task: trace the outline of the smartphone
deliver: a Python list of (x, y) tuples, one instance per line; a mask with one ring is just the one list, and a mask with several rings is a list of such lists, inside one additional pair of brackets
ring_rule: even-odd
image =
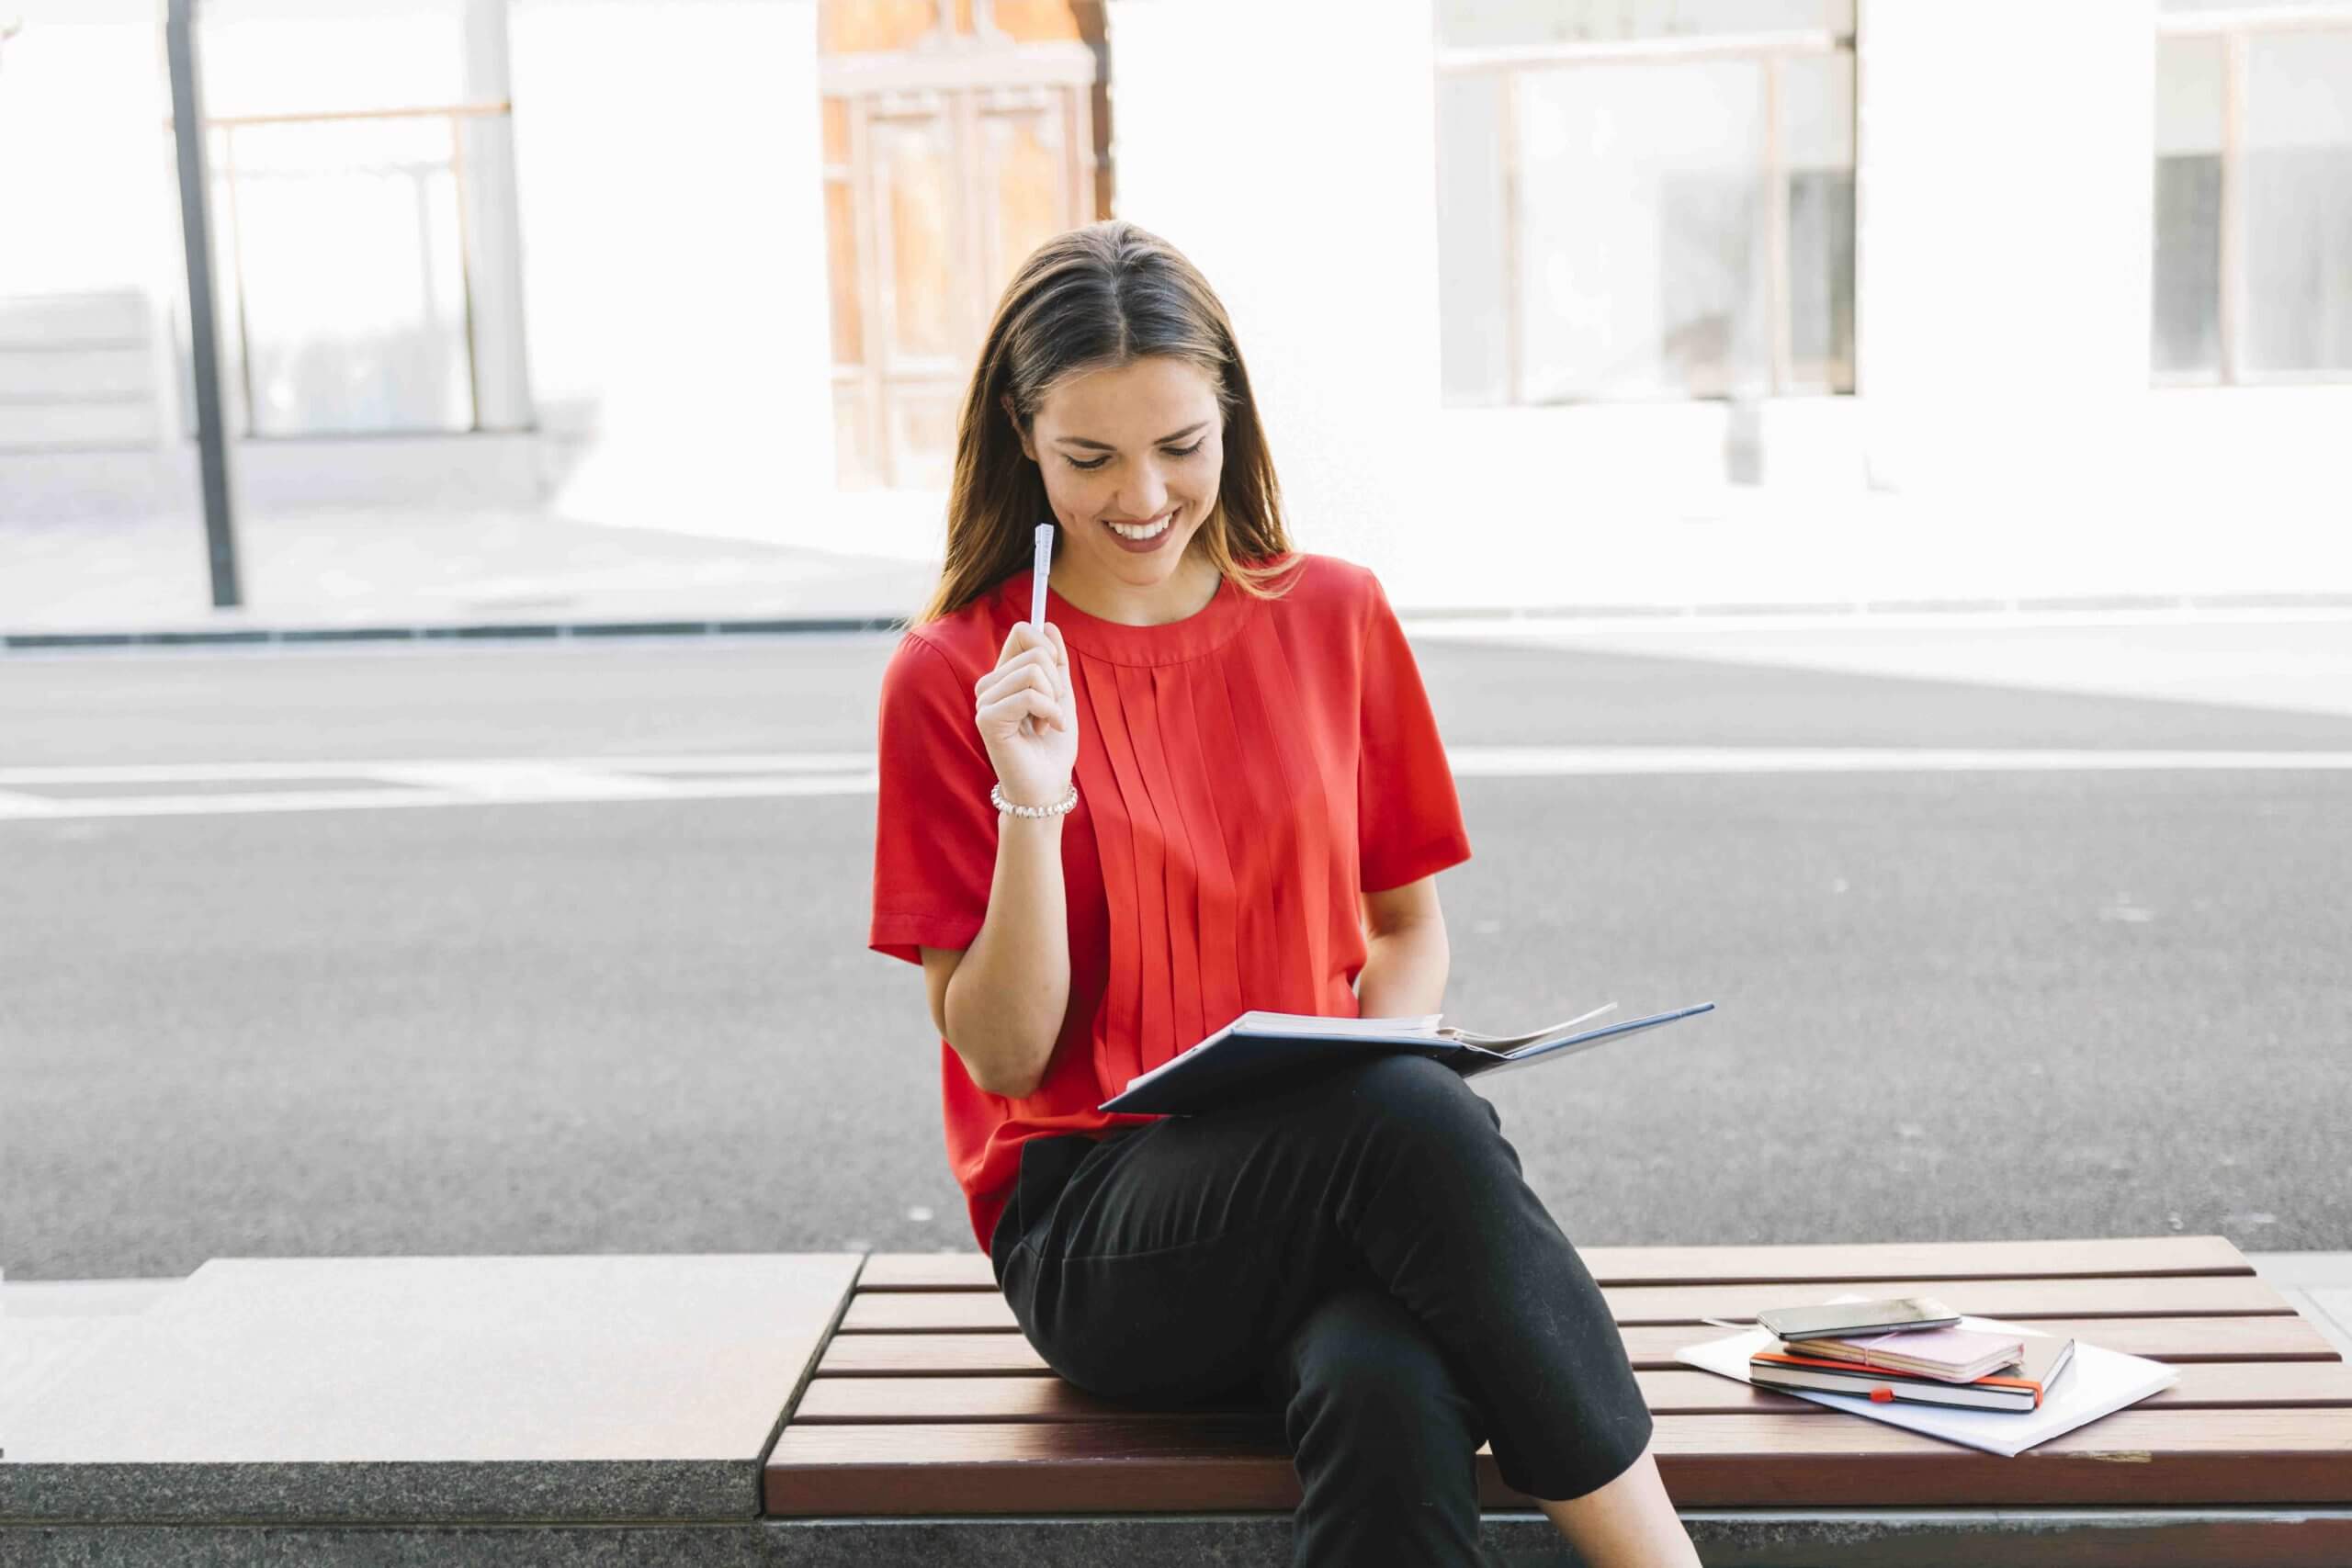
[(1757, 1313), (1756, 1321), (1785, 1341), (1956, 1325), (1961, 1318), (1938, 1302), (1925, 1298), (1891, 1299), (1778, 1308)]

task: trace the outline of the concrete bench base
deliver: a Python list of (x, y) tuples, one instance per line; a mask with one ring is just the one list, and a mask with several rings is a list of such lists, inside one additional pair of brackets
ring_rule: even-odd
[[(119, 1568), (607, 1568), (621, 1564), (686, 1568), (896, 1568), (954, 1563), (959, 1568), (1104, 1568), (1127, 1563), (1184, 1568), (1288, 1568), (1291, 1522), (1285, 1514), (1202, 1514), (1081, 1517), (1007, 1516), (896, 1519), (851, 1518), (697, 1525), (165, 1526), (97, 1525), (0, 1528), (0, 1562)], [(1697, 1510), (1682, 1514), (1706, 1563), (1728, 1568), (2039, 1568), (2151, 1561), (2264, 1564), (2266, 1568), (2337, 1568), (2352, 1561), (2352, 1509), (2211, 1509), (2165, 1510)], [(1482, 1543), (1497, 1568), (1572, 1568), (1577, 1561), (1547, 1520), (1536, 1513), (1487, 1512)]]

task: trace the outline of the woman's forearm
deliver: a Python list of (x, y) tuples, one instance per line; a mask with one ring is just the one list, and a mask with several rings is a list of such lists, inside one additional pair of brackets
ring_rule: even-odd
[(1415, 1017), (1439, 1012), (1450, 965), (1450, 947), (1442, 919), (1421, 920), (1367, 936), (1367, 959), (1359, 973), (1356, 988), (1362, 1017)]
[(1046, 1073), (1068, 1009), (1070, 972), (1059, 816), (1032, 818), (1002, 814), (987, 917), (948, 982), (944, 1006), (948, 1043), (959, 1055), (976, 1086), (989, 1093), (1018, 1099), (1033, 1093)]

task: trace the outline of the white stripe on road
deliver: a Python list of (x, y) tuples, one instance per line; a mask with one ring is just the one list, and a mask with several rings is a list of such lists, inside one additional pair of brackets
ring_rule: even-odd
[(2278, 771), (2352, 771), (2352, 751), (2270, 751), (1871, 748), (1460, 747), (1447, 752), (1457, 776), (1819, 773)]
[(643, 755), (509, 759), (469, 758), (263, 761), (0, 768), (0, 788), (24, 784), (163, 784), (339, 779), (379, 780), (398, 771), (546, 769), (665, 774), (679, 773), (809, 773), (872, 768), (875, 760), (872, 752), (801, 752), (697, 755)]
[[(870, 752), (702, 756), (169, 764), (0, 769), (0, 821), (385, 809), (514, 804), (590, 804), (873, 794), (878, 782)], [(2268, 751), (1877, 748), (1459, 747), (1447, 753), (1456, 777), (1525, 777), (1962, 773), (2352, 772), (2352, 751)], [(153, 792), (85, 795), (38, 793), (46, 787), (155, 785)], [(208, 784), (281, 784), (283, 788), (175, 792), (172, 786)], [(329, 782), (371, 787), (310, 788)]]

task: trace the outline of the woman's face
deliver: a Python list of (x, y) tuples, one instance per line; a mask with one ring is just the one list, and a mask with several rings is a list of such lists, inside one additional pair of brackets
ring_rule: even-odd
[[(1222, 422), (1212, 380), (1191, 363), (1161, 355), (1066, 380), (1048, 393), (1022, 445), (1040, 467), (1050, 505), (1066, 536), (1054, 570), (1113, 590), (1148, 591), (1170, 582), (1217, 501), (1222, 469)], [(1113, 528), (1114, 524), (1133, 525), (1130, 531), (1157, 535), (1130, 542)]]

